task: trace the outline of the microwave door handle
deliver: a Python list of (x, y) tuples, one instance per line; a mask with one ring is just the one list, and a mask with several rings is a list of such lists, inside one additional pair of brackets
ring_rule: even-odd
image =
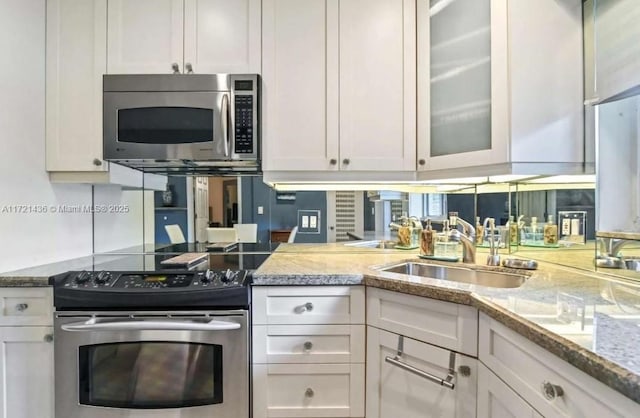
[(225, 157), (229, 157), (229, 99), (227, 94), (224, 94), (222, 98), (221, 113), (220, 117), (222, 126), (223, 134), (224, 147)]
[(241, 328), (241, 324), (233, 322), (214, 320), (207, 322), (165, 321), (124, 321), (102, 322), (96, 322), (94, 318), (84, 322), (79, 322), (62, 325), (63, 331), (136, 331), (159, 330), (196, 331), (221, 331), (236, 330)]

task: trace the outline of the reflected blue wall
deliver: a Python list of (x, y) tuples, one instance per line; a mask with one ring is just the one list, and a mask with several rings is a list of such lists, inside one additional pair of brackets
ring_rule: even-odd
[[(313, 243), (326, 242), (327, 238), (326, 228), (327, 222), (327, 209), (326, 192), (320, 192), (300, 191), (295, 193), (296, 197), (295, 202), (279, 202), (276, 198), (276, 191), (272, 189), (263, 182), (261, 177), (243, 177), (241, 181), (242, 223), (258, 223), (258, 242), (269, 242), (271, 229), (290, 229), (297, 225), (297, 210), (320, 210), (320, 234), (306, 234), (298, 233), (295, 240), (296, 243)], [(262, 206), (265, 210), (261, 216), (257, 214), (258, 206)]]

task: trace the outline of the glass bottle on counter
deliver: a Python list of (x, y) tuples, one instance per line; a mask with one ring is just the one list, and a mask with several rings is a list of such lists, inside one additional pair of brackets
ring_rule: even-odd
[(435, 232), (432, 228), (430, 219), (428, 218), (426, 228), (422, 230), (421, 234), (420, 243), (420, 254), (424, 256), (434, 256), (435, 242), (436, 238), (435, 236)]
[(555, 224), (553, 215), (548, 215), (548, 222), (545, 224), (543, 232), (543, 239), (544, 245), (556, 245), (558, 242), (558, 226)]
[(480, 223), (480, 217), (476, 217), (476, 228), (475, 226), (476, 232), (476, 238), (475, 236), (476, 241), (476, 245), (483, 245), (484, 243), (484, 228), (483, 224)]
[(509, 229), (510, 244), (513, 245), (517, 245), (519, 240), (519, 231), (518, 222), (515, 221), (514, 216), (510, 216), (509, 219), (508, 225)]
[(459, 252), (460, 242), (450, 240), (449, 237), (450, 232), (449, 221), (445, 220), (443, 230), (437, 237), (434, 250), (434, 256), (439, 258), (450, 259), (458, 259), (460, 250)]

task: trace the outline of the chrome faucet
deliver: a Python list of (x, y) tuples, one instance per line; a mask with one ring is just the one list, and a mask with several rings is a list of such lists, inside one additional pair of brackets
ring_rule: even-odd
[(449, 212), (449, 218), (450, 226), (454, 229), (460, 230), (460, 226), (462, 228), (461, 232), (473, 241), (475, 239), (476, 231), (474, 226), (470, 223), (466, 221), (458, 216), (458, 212)]
[(469, 237), (463, 233), (456, 229), (451, 229), (448, 238), (452, 241), (460, 242), (462, 246), (463, 250), (463, 263), (471, 263), (475, 264), (476, 258), (476, 251), (475, 242), (473, 237)]
[(460, 242), (463, 248), (463, 263), (475, 263), (476, 259), (475, 234), (476, 232), (473, 225), (459, 217), (457, 212), (449, 212), (449, 223), (452, 228), (449, 234), (449, 240)]
[(636, 241), (624, 239), (612, 238), (599, 238), (600, 254), (604, 256), (614, 257), (618, 257), (618, 254), (624, 245)]

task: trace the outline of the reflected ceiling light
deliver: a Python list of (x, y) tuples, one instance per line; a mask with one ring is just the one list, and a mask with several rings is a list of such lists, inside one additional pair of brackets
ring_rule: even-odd
[(563, 175), (543, 177), (527, 180), (526, 183), (533, 184), (562, 184), (591, 183), (595, 183), (596, 179), (595, 174), (593, 175)]

